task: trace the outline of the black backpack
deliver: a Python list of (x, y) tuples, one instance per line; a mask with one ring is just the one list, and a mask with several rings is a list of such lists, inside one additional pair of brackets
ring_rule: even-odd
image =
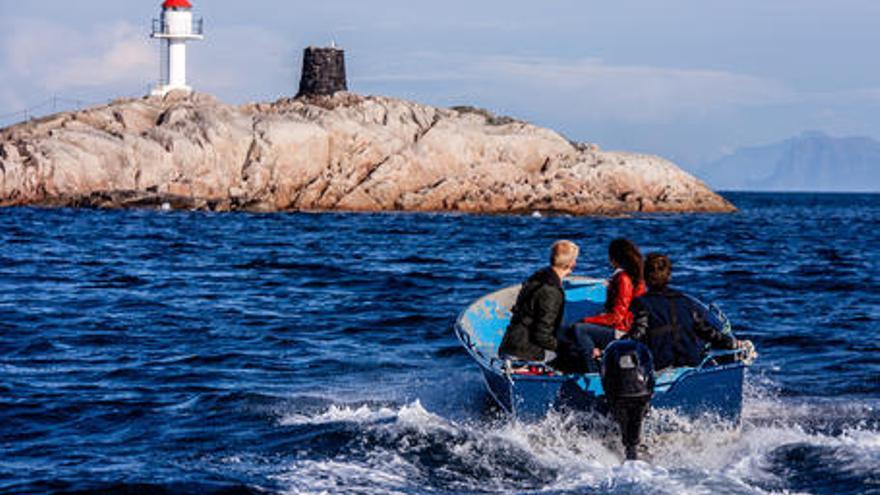
[(609, 399), (626, 398), (642, 398), (652, 396), (655, 383), (651, 353), (645, 345), (633, 340), (619, 340), (609, 344), (604, 353), (601, 370), (602, 384), (606, 395)]

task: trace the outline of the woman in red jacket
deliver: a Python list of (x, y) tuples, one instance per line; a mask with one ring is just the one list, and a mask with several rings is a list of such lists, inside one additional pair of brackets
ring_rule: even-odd
[(622, 336), (628, 332), (633, 322), (633, 315), (630, 309), (630, 304), (634, 298), (641, 296), (646, 292), (643, 276), (643, 258), (637, 246), (630, 239), (614, 239), (609, 246), (609, 260), (615, 271), (607, 287), (604, 312), (597, 315), (586, 317), (577, 324), (562, 330), (558, 339), (560, 347), (560, 356), (554, 366), (563, 371), (570, 372), (598, 372), (598, 366), (595, 360), (601, 355), (601, 351), (613, 340)]
[(633, 299), (642, 295), (647, 291), (643, 278), (643, 258), (637, 246), (630, 240), (621, 238), (613, 240), (609, 246), (609, 260), (615, 271), (610, 281), (606, 292), (605, 311), (600, 314), (584, 318), (582, 322), (609, 328), (614, 331), (612, 337), (619, 337), (628, 332), (633, 322), (633, 315), (629, 308)]

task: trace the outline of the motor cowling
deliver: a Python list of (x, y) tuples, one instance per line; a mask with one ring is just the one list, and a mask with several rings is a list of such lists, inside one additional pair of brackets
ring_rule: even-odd
[(639, 342), (632, 340), (620, 340), (610, 343), (604, 352), (601, 369), (602, 384), (606, 395), (610, 400), (632, 398), (650, 398), (653, 394), (655, 382), (652, 357), (648, 348)]

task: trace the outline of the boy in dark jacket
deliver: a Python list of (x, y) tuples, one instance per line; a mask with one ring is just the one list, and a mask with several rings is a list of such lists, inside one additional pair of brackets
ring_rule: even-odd
[(671, 278), (672, 264), (667, 256), (653, 252), (647, 256), (644, 268), (644, 275), (648, 290), (646, 294), (633, 301), (634, 323), (627, 337), (644, 343), (652, 352), (655, 370), (660, 370), (669, 367), (698, 366), (702, 360), (703, 342), (707, 342), (715, 349), (736, 349), (743, 345), (731, 336), (724, 334), (706, 322), (702, 308), (698, 307), (682, 293), (668, 287)]
[(523, 283), (512, 310), (512, 316), (498, 351), (499, 356), (529, 361), (548, 361), (554, 357), (557, 346), (556, 333), (562, 321), (565, 299), (561, 281), (573, 271), (579, 251), (578, 245), (564, 239), (554, 243), (551, 249), (550, 265), (536, 272)]

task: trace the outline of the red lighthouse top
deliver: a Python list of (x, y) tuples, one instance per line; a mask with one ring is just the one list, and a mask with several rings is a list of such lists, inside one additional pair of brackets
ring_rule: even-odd
[(191, 9), (192, 7), (191, 3), (187, 0), (167, 0), (162, 4), (163, 9), (176, 8)]

